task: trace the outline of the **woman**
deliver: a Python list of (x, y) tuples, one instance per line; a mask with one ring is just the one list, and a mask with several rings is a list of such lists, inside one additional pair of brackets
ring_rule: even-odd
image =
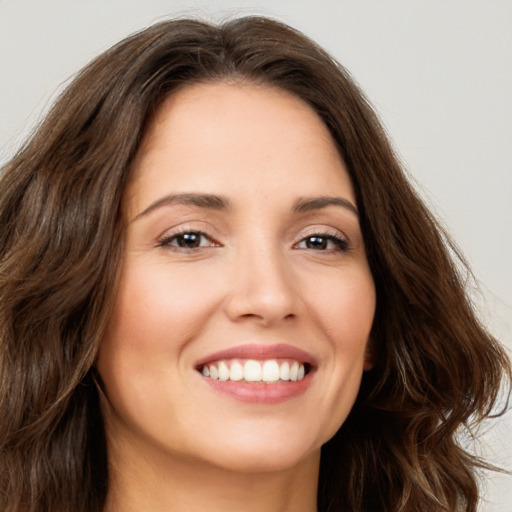
[(461, 258), (410, 187), (373, 112), (344, 69), (302, 34), (267, 18), (244, 18), (218, 26), (191, 20), (165, 21), (125, 40), (96, 59), (69, 86), (30, 141), (5, 168), (0, 185), (1, 261), (1, 490), (3, 511), (217, 510), (372, 511), (475, 511), (478, 500), (475, 469), (486, 465), (460, 446), (458, 435), (491, 414), (502, 382), (511, 376), (506, 353), (478, 321), (465, 294)]

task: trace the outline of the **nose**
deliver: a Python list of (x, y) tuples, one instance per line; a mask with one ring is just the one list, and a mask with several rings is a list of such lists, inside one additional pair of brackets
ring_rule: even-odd
[(266, 248), (256, 251), (248, 251), (243, 255), (238, 255), (231, 272), (232, 285), (225, 306), (226, 315), (234, 322), (251, 321), (266, 327), (294, 319), (299, 314), (300, 300), (296, 288), (297, 283), (290, 265), (277, 249)]

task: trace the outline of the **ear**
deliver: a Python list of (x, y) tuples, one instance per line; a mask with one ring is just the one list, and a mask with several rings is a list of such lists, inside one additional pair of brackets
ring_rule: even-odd
[(375, 363), (375, 348), (373, 339), (370, 337), (366, 345), (364, 358), (363, 369), (365, 371), (370, 371), (374, 367)]

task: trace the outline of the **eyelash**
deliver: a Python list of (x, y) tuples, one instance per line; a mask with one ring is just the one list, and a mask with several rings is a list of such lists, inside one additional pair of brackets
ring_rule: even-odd
[(336, 232), (315, 232), (305, 236), (300, 240), (296, 246), (302, 243), (312, 239), (317, 239), (327, 243), (331, 242), (335, 247), (329, 249), (327, 248), (320, 251), (318, 249), (310, 248), (305, 248), (312, 250), (320, 252), (332, 253), (341, 252), (346, 252), (350, 249), (349, 242), (338, 233)]
[[(186, 229), (163, 237), (158, 243), (159, 247), (167, 248), (174, 251), (182, 251), (190, 253), (198, 251), (204, 248), (213, 247), (220, 247), (221, 245), (214, 240), (207, 234), (199, 230)], [(350, 248), (348, 241), (337, 233), (331, 232), (314, 232), (303, 237), (298, 243), (294, 244), (294, 248), (301, 249), (308, 249), (313, 251), (329, 253), (343, 252), (347, 252)], [(206, 246), (188, 247), (179, 245), (179, 239), (183, 239), (186, 235), (192, 235), (198, 237), (201, 244), (201, 239), (206, 239), (210, 243)], [(330, 243), (334, 245), (334, 248), (326, 248), (321, 250), (310, 247), (299, 248), (299, 245), (313, 239), (317, 239), (317, 241), (328, 245)], [(178, 245), (173, 245), (173, 242), (177, 242)]]
[(195, 252), (205, 247), (206, 246), (190, 247), (176, 245), (172, 245), (172, 242), (177, 241), (181, 238), (182, 239), (187, 235), (194, 235), (199, 237), (200, 239), (203, 238), (207, 239), (210, 243), (207, 247), (217, 247), (221, 245), (213, 240), (210, 236), (203, 232), (199, 230), (188, 229), (184, 229), (171, 235), (167, 235), (160, 239), (158, 243), (159, 247), (169, 248), (171, 250), (178, 251)]

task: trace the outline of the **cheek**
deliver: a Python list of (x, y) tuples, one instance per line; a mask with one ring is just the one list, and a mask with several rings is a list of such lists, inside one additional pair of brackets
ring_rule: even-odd
[(97, 366), (109, 397), (119, 410), (129, 409), (135, 404), (151, 407), (159, 406), (166, 401), (157, 399), (157, 394), (173, 393), (165, 386), (172, 386), (183, 378), (190, 369), (186, 363), (191, 361), (187, 351), (189, 344), (206, 326), (216, 305), (213, 289), (206, 289), (199, 279), (193, 279), (194, 274), (174, 271), (165, 265), (136, 261), (132, 263), (128, 260), (123, 269), (115, 304), (107, 330), (99, 350)]
[(332, 436), (344, 422), (350, 412), (358, 394), (364, 367), (368, 360), (368, 345), (371, 328), (373, 323), (376, 301), (373, 279), (368, 271), (338, 280), (332, 280), (328, 293), (316, 293), (317, 300), (315, 307), (318, 322), (326, 336), (330, 346), (329, 355), (326, 361), (326, 371), (322, 377), (325, 393), (322, 399), (322, 406), (330, 412), (324, 425), (324, 430), (327, 434), (324, 442)]
[(333, 344), (347, 355), (353, 352), (355, 356), (364, 352), (373, 322), (376, 302), (375, 291), (373, 280), (369, 272), (362, 273), (331, 280), (323, 287), (315, 287), (309, 294), (319, 322)]
[(194, 277), (194, 273), (170, 269), (165, 264), (127, 265), (122, 277), (115, 307), (110, 324), (107, 338), (124, 346), (145, 351), (158, 350), (176, 351), (180, 346), (197, 333), (198, 329), (205, 323), (216, 305), (216, 295), (213, 287), (205, 287), (202, 280)]
[[(98, 354), (97, 367), (103, 381), (109, 401), (121, 418), (131, 424), (140, 417), (153, 419), (151, 424), (168, 425), (169, 419), (170, 402), (177, 409), (191, 407), (185, 403), (185, 394), (174, 392), (190, 370), (186, 363), (191, 361), (186, 349), (206, 326), (216, 306), (217, 293), (214, 288), (204, 286), (204, 281), (194, 278), (196, 274), (176, 271), (163, 264), (146, 264), (136, 260), (133, 264), (129, 261), (124, 266), (113, 312)], [(106, 408), (104, 414), (109, 414)]]

